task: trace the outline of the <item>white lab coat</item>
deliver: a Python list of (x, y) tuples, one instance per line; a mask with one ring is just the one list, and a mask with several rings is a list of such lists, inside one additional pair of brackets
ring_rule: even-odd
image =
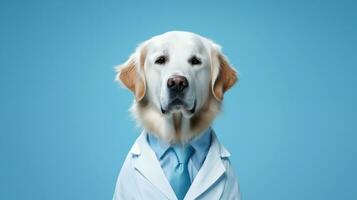
[[(135, 200), (139, 199), (146, 200), (178, 200), (166, 177), (154, 152), (149, 145), (146, 138), (146, 133), (143, 131), (134, 144), (126, 158), (118, 177), (113, 200)], [(230, 154), (219, 142), (214, 132), (212, 135), (212, 143), (202, 166), (193, 181), (184, 199), (187, 200), (240, 200), (240, 194), (237, 180), (233, 169), (228, 158)]]

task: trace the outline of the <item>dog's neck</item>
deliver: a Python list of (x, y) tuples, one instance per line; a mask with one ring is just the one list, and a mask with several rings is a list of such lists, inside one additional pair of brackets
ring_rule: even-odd
[(184, 144), (188, 142), (196, 135), (198, 135), (191, 131), (191, 122), (189, 118), (184, 117), (184, 115), (180, 112), (174, 112), (176, 113), (172, 113), (171, 117), (167, 117), (168, 123), (168, 125), (171, 127), (168, 129), (172, 130), (174, 130), (170, 133), (175, 136), (172, 142), (170, 143), (179, 143)]
[(143, 128), (149, 132), (156, 135), (157, 137), (166, 142), (171, 144), (176, 143), (186, 144), (187, 143), (206, 129), (211, 126), (212, 122), (216, 115), (220, 111), (221, 103), (217, 101), (213, 98), (209, 98), (205, 103), (192, 117), (188, 118), (180, 112), (175, 112), (170, 115), (164, 115), (157, 109), (146, 100), (139, 102), (134, 102), (131, 111), (133, 115)]
[(188, 122), (186, 118), (184, 118), (181, 112), (177, 112), (172, 114), (172, 122), (169, 124), (172, 124), (175, 131), (175, 134), (174, 132), (176, 138), (181, 138), (182, 132), (188, 132), (185, 129), (184, 125)]

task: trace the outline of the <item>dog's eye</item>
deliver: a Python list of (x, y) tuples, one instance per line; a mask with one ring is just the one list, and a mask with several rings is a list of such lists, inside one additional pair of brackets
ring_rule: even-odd
[(201, 64), (201, 60), (195, 56), (194, 56), (189, 59), (189, 63), (192, 65), (200, 65)]
[(164, 56), (160, 56), (155, 60), (155, 64), (163, 65), (164, 64), (167, 62), (167, 58)]

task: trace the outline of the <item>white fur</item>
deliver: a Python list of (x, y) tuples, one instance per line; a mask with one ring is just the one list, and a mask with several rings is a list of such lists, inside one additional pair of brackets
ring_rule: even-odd
[[(184, 99), (190, 109), (192, 108), (195, 100), (197, 100), (196, 111), (200, 110), (206, 102), (213, 87), (211, 80), (217, 78), (219, 71), (219, 65), (212, 57), (212, 51), (221, 52), (220, 47), (210, 40), (196, 34), (190, 32), (176, 31), (172, 31), (154, 37), (140, 44), (136, 50), (131, 56), (138, 65), (136, 71), (145, 79), (146, 85), (146, 92), (145, 96), (148, 100), (149, 106), (145, 106), (145, 113), (134, 99), (131, 111), (136, 120), (145, 128), (151, 130), (155, 130), (157, 135), (162, 139), (168, 142), (175, 142), (175, 129), (173, 121), (173, 113), (181, 113), (181, 132), (183, 133), (181, 141), (189, 140), (191, 135), (190, 130), (190, 119), (193, 115), (183, 108), (171, 111), (169, 114), (162, 115), (160, 107), (166, 107), (168, 103), (168, 98), (167, 79), (174, 75), (181, 75), (186, 77), (189, 83), (188, 89)], [(187, 60), (193, 55), (199, 57), (202, 63), (201, 65), (191, 65)], [(163, 65), (155, 64), (155, 60), (162, 55), (168, 56), (168, 62)], [(146, 49), (145, 63), (140, 63), (140, 54), (144, 46)], [(215, 104), (214, 108), (217, 113), (221, 105)], [(139, 65), (144, 65), (142, 69)]]

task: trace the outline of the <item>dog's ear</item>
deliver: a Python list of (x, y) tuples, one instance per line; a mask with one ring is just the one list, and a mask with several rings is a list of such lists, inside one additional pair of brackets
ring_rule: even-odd
[(146, 82), (144, 72), (144, 66), (146, 55), (146, 48), (141, 45), (136, 49), (136, 50), (129, 58), (125, 63), (115, 68), (116, 74), (115, 81), (121, 82), (121, 83), (134, 93), (137, 102), (141, 101), (144, 97), (146, 92)]
[(213, 50), (211, 51), (212, 69), (212, 80), (211, 84), (213, 96), (219, 101), (222, 101), (224, 93), (230, 88), (238, 81), (238, 77), (237, 72), (229, 63), (227, 59), (223, 54), (220, 49), (219, 45), (214, 44), (213, 46)]

